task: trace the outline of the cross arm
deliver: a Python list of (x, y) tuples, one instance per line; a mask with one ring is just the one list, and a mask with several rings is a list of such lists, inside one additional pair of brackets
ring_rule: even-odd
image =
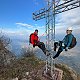
[(40, 9), (40, 10), (35, 12), (34, 14), (33, 12), (33, 20), (39, 20), (45, 18), (46, 10), (46, 8), (44, 8)]
[[(53, 13), (53, 16), (54, 14), (58, 14), (75, 8), (80, 7), (80, 0), (69, 0), (65, 2), (56, 6), (55, 6), (55, 11), (53, 10), (54, 11)], [(49, 8), (43, 8), (38, 11), (36, 11), (35, 13), (33, 13), (33, 20), (39, 20), (42, 19), (52, 15), (46, 15), (47, 12), (49, 12), (52, 9), (51, 7), (53, 7), (53, 6), (51, 6)], [(55, 12), (55, 13), (54, 13)]]
[(64, 3), (55, 7), (55, 14), (57, 14), (70, 10), (75, 8), (80, 7), (80, 0), (71, 0), (67, 3)]

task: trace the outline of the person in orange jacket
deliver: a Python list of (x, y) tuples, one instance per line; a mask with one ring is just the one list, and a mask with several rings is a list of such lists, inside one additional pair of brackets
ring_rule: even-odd
[(30, 34), (29, 44), (30, 43), (34, 46), (32, 47), (38, 46), (44, 53), (44, 54), (48, 56), (49, 55), (51, 54), (46, 54), (46, 50), (47, 51), (45, 47), (45, 45), (42, 41), (41, 43), (38, 36), (38, 30), (36, 28), (35, 32)]

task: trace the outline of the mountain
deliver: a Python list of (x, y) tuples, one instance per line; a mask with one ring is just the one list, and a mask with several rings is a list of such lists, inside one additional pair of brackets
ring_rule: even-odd
[[(0, 80), (28, 80), (26, 79), (31, 80), (52, 80), (48, 78), (43, 75), (43, 73), (45, 66), (45, 62), (40, 59), (38, 59), (34, 54), (33, 56), (23, 57), (20, 58), (16, 60), (12, 63), (6, 67), (3, 67), (1, 71), (0, 69)], [(66, 65), (62, 64), (56, 64), (55, 67), (60, 70), (63, 71), (62, 78), (62, 80), (77, 80), (77, 75), (74, 70), (73, 70)], [(56, 75), (58, 73), (57, 71)]]
[[(75, 35), (75, 36), (77, 40), (77, 44), (75, 48), (72, 49), (67, 51), (68, 52), (63, 51), (60, 55), (57, 60), (55, 60), (57, 63), (62, 62), (60, 63), (64, 63), (71, 67), (75, 70), (78, 71), (76, 72), (80, 74), (80, 49), (79, 51), (80, 47), (80, 35), (78, 34)], [(21, 55), (21, 52), (22, 46), (26, 47), (26, 51), (29, 47), (29, 43), (28, 39), (19, 38), (17, 39), (16, 37), (12, 39), (12, 44), (11, 42), (12, 48), (12, 52), (14, 52), (17, 56)], [(46, 58), (46, 57), (42, 51), (43, 50), (41, 50), (37, 47), (35, 48), (34, 49), (35, 53), (37, 56), (39, 58), (43, 60), (47, 59)], [(65, 35), (66, 34), (60, 34), (56, 35), (56, 40), (62, 40)], [(45, 39), (45, 36), (42, 36), (41, 38), (41, 42), (42, 40), (44, 43)]]
[(5, 48), (2, 50), (0, 50), (0, 66), (6, 65), (11, 63), (11, 61), (15, 60), (16, 56), (11, 52)]

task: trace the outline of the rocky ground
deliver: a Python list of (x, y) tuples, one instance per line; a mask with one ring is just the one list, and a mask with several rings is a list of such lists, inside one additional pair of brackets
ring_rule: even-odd
[[(51, 80), (49, 79), (45, 79), (42, 75), (43, 67), (45, 66), (45, 62), (41, 60), (34, 56), (29, 56), (31, 57), (26, 57), (20, 58), (14, 61), (9, 65), (2, 67), (0, 67), (0, 80)], [(67, 66), (63, 64), (56, 64), (56, 66), (55, 64), (56, 68), (58, 68), (62, 70), (63, 72), (62, 80), (78, 80), (80, 79), (77, 79), (77, 75), (75, 71), (74, 71), (70, 68)]]

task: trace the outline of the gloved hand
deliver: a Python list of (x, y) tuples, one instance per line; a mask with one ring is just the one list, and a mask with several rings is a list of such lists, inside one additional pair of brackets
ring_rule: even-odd
[(65, 51), (68, 51), (68, 47), (67, 48), (66, 46)]

